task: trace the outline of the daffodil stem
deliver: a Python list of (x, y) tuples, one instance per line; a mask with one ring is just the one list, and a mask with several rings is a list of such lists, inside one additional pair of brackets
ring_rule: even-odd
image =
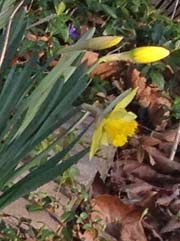
[(110, 103), (112, 104), (109, 104), (103, 112), (102, 115), (105, 116), (110, 113), (117, 104), (125, 97), (129, 94), (132, 89), (131, 88), (125, 91), (117, 97)]
[(118, 54), (113, 54), (107, 55), (103, 57), (100, 58), (98, 62), (99, 63), (106, 62), (121, 61), (133, 61), (132, 57), (130, 55), (130, 51), (125, 51), (127, 52), (123, 52)]
[(90, 112), (94, 117), (98, 117), (97, 116), (99, 113), (100, 112), (98, 108), (93, 105), (87, 104), (88, 103), (84, 103), (81, 105), (82, 109), (84, 109), (86, 111)]

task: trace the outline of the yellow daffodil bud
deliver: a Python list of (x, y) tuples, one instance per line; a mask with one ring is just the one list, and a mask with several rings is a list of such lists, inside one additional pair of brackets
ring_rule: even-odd
[(167, 48), (156, 46), (149, 46), (145, 47), (139, 47), (134, 49), (130, 51), (129, 52), (130, 56), (133, 60), (134, 62), (139, 63), (149, 63), (153, 62), (158, 61), (166, 57), (170, 54), (169, 50), (165, 49)]
[(148, 46), (146, 47), (139, 47), (134, 49), (130, 51), (123, 52), (118, 54), (114, 54), (105, 56), (99, 59), (99, 62), (104, 62), (121, 61), (129, 61), (142, 64), (152, 63), (153, 62), (158, 61), (168, 56), (171, 53), (166, 48), (155, 46)]
[(79, 50), (101, 50), (105, 49), (110, 48), (118, 44), (123, 38), (124, 37), (118, 36), (104, 36), (100, 37), (96, 37), (91, 39), (85, 40), (81, 40), (79, 41), (75, 44), (71, 46), (67, 47), (62, 50), (62, 52), (76, 51)]

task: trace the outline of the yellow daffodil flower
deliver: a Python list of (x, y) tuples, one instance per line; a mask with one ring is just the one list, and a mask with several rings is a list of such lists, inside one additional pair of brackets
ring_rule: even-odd
[(116, 54), (113, 54), (105, 56), (99, 59), (99, 62), (103, 62), (120, 61), (131, 61), (135, 63), (145, 64), (150, 63), (161, 60), (162, 59), (166, 57), (170, 54), (169, 50), (163, 47), (155, 46), (147, 46), (145, 47), (139, 47), (132, 50)]
[(90, 159), (93, 159), (92, 158), (97, 151), (99, 149), (100, 145), (106, 145), (106, 146), (110, 144), (116, 147), (122, 146), (127, 143), (128, 139), (128, 137), (132, 137), (134, 135), (137, 128), (136, 116), (133, 112), (129, 112), (125, 109), (127, 105), (131, 102), (134, 97), (136, 93), (136, 89), (134, 90), (133, 90), (118, 103), (114, 108), (111, 113), (110, 113), (99, 121), (93, 135), (92, 140), (90, 151)]

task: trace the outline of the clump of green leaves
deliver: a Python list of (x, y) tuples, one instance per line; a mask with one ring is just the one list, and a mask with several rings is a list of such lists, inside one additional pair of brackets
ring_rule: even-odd
[(3, 221), (0, 222), (0, 227), (1, 237), (0, 237), (2, 241), (21, 241), (23, 240), (21, 236), (18, 232), (18, 230), (8, 225)]
[[(92, 230), (96, 237), (98, 233), (97, 225), (101, 220), (98, 218), (94, 219), (96, 220), (91, 220), (90, 215), (91, 217), (92, 207), (90, 201), (88, 190), (82, 185), (79, 185), (77, 182), (73, 184), (72, 189), (72, 193), (76, 193), (75, 194), (76, 201), (73, 207), (70, 205), (66, 205), (63, 215), (62, 214), (61, 219), (63, 223), (63, 228), (61, 233), (65, 240), (69, 241), (73, 239), (74, 235), (72, 232), (72, 229), (81, 231), (82, 233), (88, 230)], [(75, 236), (77, 235), (78, 237), (77, 233)]]
[[(0, 150), (0, 173), (1, 177), (0, 188), (1, 192), (0, 201), (0, 209), (21, 196), (26, 194), (49, 181), (61, 175), (89, 150), (87, 148), (80, 152), (76, 155), (70, 156), (69, 152), (79, 140), (82, 133), (77, 137), (73, 136), (69, 142), (64, 143), (63, 148), (58, 149), (49, 157), (50, 151), (53, 151), (62, 140), (64, 136), (68, 135), (71, 131), (73, 126), (77, 124), (84, 114), (80, 110), (79, 108), (74, 106), (74, 103), (87, 86), (87, 82), (89, 78), (87, 69), (84, 64), (79, 64), (83, 55), (81, 51), (68, 54), (65, 54), (56, 67), (49, 71), (46, 65), (41, 67), (37, 63), (37, 55), (32, 53), (30, 59), (25, 65), (21, 66), (16, 65), (12, 66), (12, 61), (18, 53), (18, 49), (23, 39), (28, 20), (26, 13), (24, 6), (18, 5), (19, 7), (12, 20), (12, 31), (9, 32), (9, 36), (6, 35), (6, 24), (2, 25), (1, 38), (7, 38), (8, 45), (1, 44), (1, 51), (5, 48), (5, 57), (1, 66), (1, 73), (0, 80), (1, 84), (0, 101), (0, 140), (2, 144)], [(73, 116), (72, 125), (65, 128), (63, 132), (56, 136), (54, 135), (54, 131), (69, 121)], [(52, 134), (55, 138), (49, 143), (45, 143)], [(92, 36), (93, 30), (85, 36), (85, 39)], [(19, 181), (16, 181), (16, 177), (20, 177)]]

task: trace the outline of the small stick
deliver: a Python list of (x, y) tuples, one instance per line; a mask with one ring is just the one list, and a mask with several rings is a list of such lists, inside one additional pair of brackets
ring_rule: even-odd
[(174, 19), (176, 12), (179, 2), (179, 0), (176, 0), (175, 6), (172, 14), (171, 19)]
[(12, 25), (12, 21), (15, 15), (19, 9), (22, 5), (24, 1), (24, 0), (20, 2), (14, 10), (10, 16), (6, 32), (4, 43), (0, 58), (0, 69), (1, 69), (3, 61), (4, 61), (5, 56), (7, 49), (9, 39), (11, 26)]
[(122, 45), (113, 50), (108, 52), (107, 55), (108, 55), (112, 54), (116, 52), (120, 52), (120, 49), (126, 45), (127, 44), (122, 44)]
[(180, 139), (180, 123), (179, 123), (176, 135), (173, 146), (172, 147), (171, 154), (170, 155), (170, 159), (169, 157), (170, 161), (173, 161), (177, 150)]

